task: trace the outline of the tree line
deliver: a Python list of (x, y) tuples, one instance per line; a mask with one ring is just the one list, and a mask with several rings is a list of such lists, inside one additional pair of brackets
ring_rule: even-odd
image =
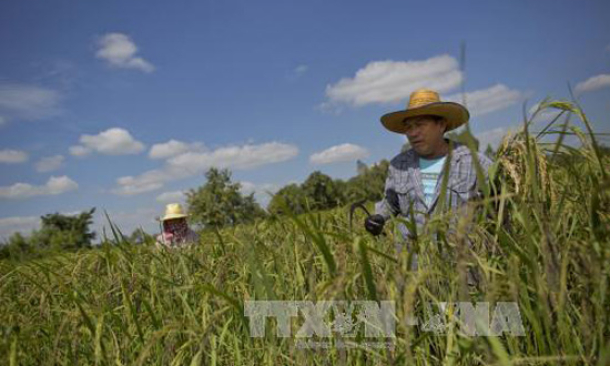
[[(240, 183), (231, 181), (231, 171), (227, 169), (210, 168), (205, 175), (205, 183), (197, 188), (191, 189), (186, 193), (186, 202), (190, 223), (200, 230), (216, 229), (246, 223), (250, 223), (258, 219), (330, 209), (361, 201), (374, 202), (382, 199), (389, 161), (384, 160), (369, 166), (357, 160), (357, 174), (348, 180), (335, 179), (319, 171), (312, 172), (301, 184), (293, 183), (286, 185), (273, 194), (267, 208), (263, 209), (254, 197), (254, 193), (242, 194)], [(54, 251), (71, 251), (91, 247), (97, 235), (89, 227), (93, 221), (94, 208), (76, 215), (50, 214), (41, 217), (41, 228), (26, 236), (18, 232), (13, 234), (4, 243), (0, 243), (0, 258), (15, 258), (20, 259), (41, 256)], [(136, 244), (151, 240), (151, 235), (140, 228), (124, 239), (128, 242)], [(459, 133), (449, 133), (448, 138), (458, 142), (466, 143), (471, 138), (478, 150), (479, 142), (465, 130)], [(486, 152), (490, 157), (495, 154), (488, 145)], [(410, 149), (406, 142), (402, 147), (402, 151)]]
[(357, 201), (373, 201), (380, 200), (382, 195), (389, 163), (386, 159), (369, 167), (358, 160), (358, 174), (348, 180), (334, 179), (329, 176), (318, 171), (312, 172), (302, 184), (291, 183), (274, 193), (265, 211), (254, 199), (254, 192), (244, 196), (240, 191), (242, 185), (231, 181), (231, 172), (227, 169), (221, 169), (211, 168), (206, 174), (206, 183), (196, 189), (192, 189), (186, 193), (186, 200), (191, 222), (201, 228), (220, 228), (233, 225), (252, 222), (257, 219), (273, 216), (278, 216), (330, 209)]
[[(298, 214), (306, 212), (330, 209), (357, 201), (376, 201), (381, 199), (389, 162), (384, 160), (369, 167), (358, 160), (357, 165), (358, 174), (347, 180), (334, 179), (318, 171), (312, 172), (302, 184), (287, 184), (273, 195), (265, 211), (255, 199), (253, 193), (243, 195), (240, 183), (231, 181), (231, 171), (227, 169), (210, 168), (205, 175), (205, 184), (190, 190), (185, 194), (190, 223), (200, 230), (215, 229), (251, 222), (272, 216), (281, 216), (289, 213)], [(17, 232), (11, 235), (4, 243), (0, 243), (0, 259), (10, 258), (19, 260), (44, 256), (51, 252), (68, 251), (91, 248), (97, 234), (91, 230), (95, 208), (76, 215), (68, 215), (57, 213), (48, 214), (41, 217), (41, 227), (27, 235)], [(139, 243), (150, 240), (151, 235), (137, 228), (126, 240), (132, 243)]]
[(94, 208), (76, 215), (66, 215), (58, 213), (48, 214), (41, 217), (41, 227), (37, 230), (33, 230), (29, 236), (25, 236), (18, 232), (11, 235), (7, 241), (0, 246), (0, 259), (10, 258), (19, 260), (36, 257), (40, 257), (52, 252), (63, 251), (72, 251), (91, 247), (92, 243), (96, 236), (96, 233), (91, 231), (90, 226), (93, 222)]

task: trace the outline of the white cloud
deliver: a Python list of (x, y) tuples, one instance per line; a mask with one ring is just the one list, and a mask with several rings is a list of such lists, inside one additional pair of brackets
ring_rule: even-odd
[(164, 183), (175, 179), (186, 178), (187, 174), (180, 177), (172, 175), (171, 171), (166, 168), (165, 170), (161, 169), (150, 170), (138, 176), (125, 176), (117, 179), (118, 188), (115, 188), (112, 192), (119, 195), (134, 195), (157, 190), (163, 187)]
[(62, 165), (64, 161), (64, 156), (60, 155), (56, 155), (52, 156), (44, 157), (37, 162), (35, 167), (38, 172), (48, 172), (53, 171), (59, 169)]
[[(466, 93), (466, 103), (471, 116), (479, 116), (507, 108), (508, 107), (523, 100), (525, 96), (522, 92), (508, 88), (508, 87), (502, 84), (497, 84), (489, 88)], [(454, 94), (444, 99), (444, 100), (462, 103), (463, 97), (461, 94)]]
[(166, 192), (162, 193), (156, 197), (157, 202), (169, 203), (178, 202), (182, 202), (185, 200), (186, 196), (185, 197), (185, 192), (181, 191), (169, 191), (171, 192)]
[(171, 166), (178, 168), (195, 170), (200, 172), (209, 169), (210, 167), (240, 169), (246, 170), (255, 168), (264, 165), (285, 161), (294, 157), (298, 154), (298, 150), (297, 146), (274, 142), (257, 145), (248, 144), (241, 146), (231, 146), (219, 148), (213, 151), (197, 153), (198, 152), (188, 152), (169, 159), (168, 162)]
[(240, 181), (241, 188), (240, 191), (243, 195), (248, 195), (254, 193), (254, 198), (262, 207), (266, 207), (271, 200), (271, 196), (277, 192), (281, 188), (278, 184), (268, 183), (261, 184), (257, 184), (247, 181)]
[(590, 92), (601, 89), (610, 87), (610, 74), (600, 74), (590, 78), (585, 81), (581, 82), (576, 85), (575, 90), (577, 93), (581, 93)]
[(165, 143), (155, 144), (150, 148), (149, 154), (150, 159), (165, 159), (169, 158), (191, 151), (201, 151), (205, 150), (203, 144), (199, 143), (186, 143), (172, 139)]
[(24, 236), (29, 234), (32, 230), (37, 229), (40, 225), (40, 217), (36, 216), (17, 216), (11, 217), (0, 218), (0, 240), (4, 239), (8, 239), (11, 235), (17, 232), (21, 232)]
[(306, 65), (303, 64), (298, 66), (294, 70), (297, 75), (303, 74), (308, 71), (309, 67)]
[(0, 163), (11, 164), (16, 164), (26, 162), (29, 158), (27, 152), (16, 150), (6, 149), (4, 150), (0, 150)]
[(251, 169), (265, 165), (282, 162), (295, 157), (298, 153), (298, 148), (292, 145), (274, 142), (257, 145), (247, 144), (248, 145), (222, 147), (212, 151), (198, 152), (189, 151), (171, 158), (167, 160), (164, 168), (151, 170), (137, 176), (126, 176), (117, 179), (118, 187), (112, 191), (120, 195), (133, 195), (160, 189), (166, 182), (178, 180), (193, 176), (197, 174), (202, 174), (211, 167), (226, 168), (237, 170), (244, 170)]
[(64, 176), (56, 177), (52, 176), (45, 185), (39, 186), (32, 185), (28, 183), (16, 183), (7, 187), (0, 187), (0, 199), (23, 199), (36, 196), (49, 195), (58, 195), (70, 191), (78, 189), (78, 184), (68, 177)]
[(74, 156), (81, 157), (83, 157), (89, 155), (91, 152), (91, 150), (83, 146), (77, 145), (73, 146), (72, 145), (69, 149), (70, 154)]
[(561, 112), (560, 110), (553, 108), (543, 108), (539, 110), (541, 103), (535, 103), (528, 111), (530, 118), (536, 113), (534, 120), (534, 122), (543, 121), (549, 122), (559, 115)]
[(59, 93), (53, 90), (32, 85), (18, 84), (0, 84), (0, 124), (4, 123), (9, 119), (13, 118), (15, 119), (34, 120), (54, 116), (60, 113), (59, 104), (61, 97)]
[(257, 184), (247, 181), (239, 181), (241, 187), (239, 191), (243, 194), (248, 195), (252, 193), (259, 194), (267, 194), (267, 192), (274, 193), (281, 188), (276, 184), (271, 183)]
[[(138, 208), (132, 211), (119, 211), (107, 210), (108, 216), (113, 224), (118, 226), (121, 231), (126, 235), (128, 235), (137, 229), (142, 228), (149, 234), (154, 234), (159, 232), (159, 222), (155, 219), (163, 214), (163, 207), (157, 208)], [(112, 237), (111, 230), (108, 225), (107, 217), (101, 212), (97, 212), (96, 215), (94, 228), (97, 233), (97, 238), (102, 239), (104, 231), (106, 232), (107, 236)]]
[(305, 74), (309, 69), (308, 65), (302, 64), (297, 66), (287, 75), (287, 79), (290, 81), (295, 81), (297, 80)]
[(96, 52), (96, 56), (107, 61), (112, 66), (122, 68), (132, 68), (148, 73), (153, 72), (155, 68), (152, 64), (141, 57), (136, 56), (138, 49), (134, 42), (127, 35), (120, 33), (110, 33), (105, 35), (100, 39), (99, 44), (100, 49)]
[(61, 211), (60, 214), (66, 216), (75, 216), (79, 215), (85, 211), (87, 210), (72, 210), (70, 211)]
[(240, 181), (240, 190), (242, 194), (248, 194), (253, 193), (256, 189), (256, 184), (248, 181)]
[(479, 150), (484, 151), (489, 144), (492, 148), (496, 149), (502, 140), (503, 137), (509, 132), (507, 128), (503, 127), (498, 127), (484, 132), (475, 134), (475, 138), (479, 139)]
[(118, 155), (135, 154), (139, 153), (145, 149), (145, 145), (139, 141), (135, 140), (127, 130), (115, 127), (102, 132), (96, 135), (81, 135), (79, 142), (82, 144), (70, 147), (70, 153), (75, 156), (85, 156), (94, 151), (106, 155)]
[(343, 144), (334, 146), (320, 152), (315, 153), (310, 156), (310, 162), (313, 164), (328, 164), (340, 162), (352, 161), (370, 156), (368, 150), (360, 146), (348, 143)]
[[(392, 103), (400, 101), (405, 102), (413, 91), (420, 88), (430, 88), (442, 93), (447, 92), (459, 86), (463, 79), (463, 76), (456, 59), (446, 54), (420, 61), (377, 61), (371, 62), (357, 72), (353, 78), (345, 78), (332, 85), (326, 86), (326, 94), (331, 103), (345, 103), (358, 106), (374, 103)], [(322, 107), (327, 108), (327, 102)]]

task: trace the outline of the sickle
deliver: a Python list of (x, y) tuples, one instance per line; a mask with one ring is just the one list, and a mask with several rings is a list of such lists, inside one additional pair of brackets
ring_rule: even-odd
[(352, 225), (353, 217), (354, 213), (357, 208), (361, 208), (366, 214), (368, 218), (369, 217), (371, 216), (369, 212), (364, 205), (364, 202), (366, 202), (366, 200), (363, 200), (356, 202), (351, 205), (349, 216), (349, 223), (350, 231), (352, 231)]

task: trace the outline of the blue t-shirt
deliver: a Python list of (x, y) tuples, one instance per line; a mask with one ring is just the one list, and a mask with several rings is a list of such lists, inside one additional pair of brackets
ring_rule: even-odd
[(443, 167), (445, 160), (444, 156), (437, 159), (427, 159), (419, 158), (419, 163), (421, 174), (424, 193), (425, 203), (429, 207), (435, 194), (438, 178), (443, 169)]

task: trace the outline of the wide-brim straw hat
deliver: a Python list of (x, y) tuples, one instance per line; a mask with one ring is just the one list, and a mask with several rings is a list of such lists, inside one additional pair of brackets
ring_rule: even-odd
[(404, 134), (406, 130), (405, 119), (419, 116), (430, 115), (444, 117), (447, 122), (447, 131), (452, 130), (468, 122), (469, 118), (469, 113), (467, 109), (459, 103), (449, 102), (441, 102), (438, 92), (427, 89), (421, 89), (413, 92), (410, 97), (406, 110), (402, 110), (385, 114), (380, 118), (381, 122), (385, 128), (393, 132)]
[(164, 221), (172, 219), (184, 218), (188, 216), (184, 211), (181, 205), (177, 203), (173, 203), (166, 205), (165, 215), (159, 220)]

